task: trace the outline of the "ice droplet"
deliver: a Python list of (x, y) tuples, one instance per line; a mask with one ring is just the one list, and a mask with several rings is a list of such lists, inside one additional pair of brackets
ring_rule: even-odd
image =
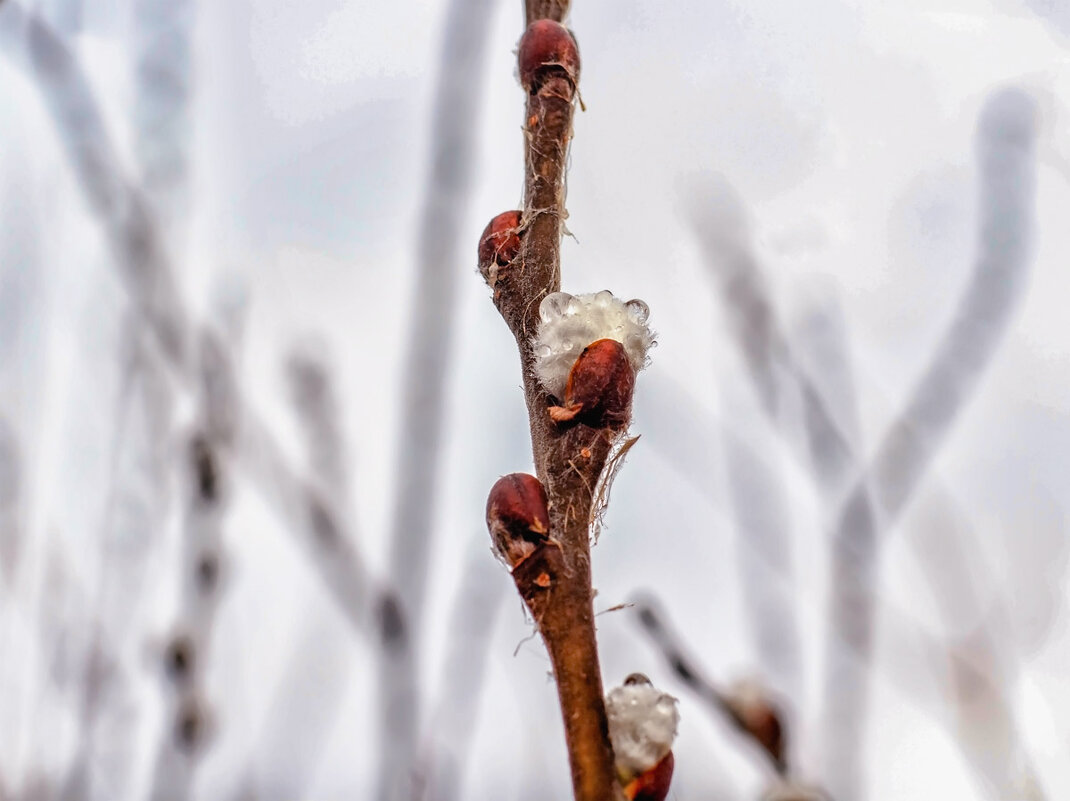
[(649, 307), (645, 302), (639, 299), (633, 299), (628, 301), (626, 305), (633, 320), (639, 324), (645, 324), (649, 316)]
[(667, 716), (674, 714), (676, 699), (664, 693), (658, 700), (656, 704), (656, 709), (658, 713)]
[(543, 322), (549, 322), (565, 315), (573, 304), (574, 299), (572, 295), (564, 292), (556, 292), (548, 295), (544, 298), (540, 304), (540, 317)]

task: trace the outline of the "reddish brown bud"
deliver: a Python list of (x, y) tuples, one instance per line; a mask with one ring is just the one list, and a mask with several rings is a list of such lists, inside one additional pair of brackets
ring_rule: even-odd
[(674, 757), (671, 751), (653, 767), (643, 773), (627, 784), (624, 788), (625, 797), (631, 801), (663, 801), (667, 797), (674, 769)]
[(593, 427), (621, 428), (629, 421), (635, 376), (623, 345), (614, 339), (601, 339), (587, 346), (571, 368), (566, 386), (564, 404), (549, 408), (550, 417), (556, 422), (565, 422), (575, 419)]
[(497, 280), (499, 268), (509, 265), (519, 253), (521, 244), (520, 237), (521, 212), (513, 210), (496, 215), (488, 224), (481, 235), (478, 251), (479, 270), (489, 285), (493, 287)]
[(540, 19), (532, 22), (520, 40), (518, 55), (519, 73), (522, 86), (532, 95), (548, 80), (556, 74), (567, 78), (570, 89), (574, 89), (578, 82), (580, 69), (580, 61), (577, 44), (570, 31), (558, 22), (548, 19)]
[(550, 527), (547, 496), (542, 484), (536, 477), (520, 472), (501, 477), (490, 490), (486, 510), (486, 521), (496, 549), (513, 568), (530, 555), (536, 547), (548, 539)]

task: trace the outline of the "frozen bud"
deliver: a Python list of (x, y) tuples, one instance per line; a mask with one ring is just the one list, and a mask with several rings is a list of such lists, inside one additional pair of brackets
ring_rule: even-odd
[(630, 417), (631, 403), (635, 382), (635, 374), (622, 344), (614, 339), (601, 339), (589, 345), (583, 350), (570, 371), (565, 390), (563, 405), (549, 407), (549, 413), (554, 422), (565, 422), (575, 419), (594, 427), (625, 427)]
[(579, 83), (580, 61), (577, 44), (571, 32), (558, 22), (546, 18), (533, 21), (520, 40), (518, 52), (518, 65), (521, 84), (530, 94), (534, 94), (547, 80), (557, 74), (567, 78), (572, 89)]
[(536, 547), (548, 539), (550, 528), (547, 495), (541, 483), (536, 477), (520, 472), (501, 477), (490, 490), (486, 510), (486, 521), (496, 549), (511, 567), (515, 567), (532, 553)]
[[(676, 698), (659, 690), (648, 682), (637, 681), (614, 688), (605, 699), (610, 739), (614, 750), (617, 771), (625, 787), (657, 766), (670, 754), (677, 729), (679, 717)], [(668, 769), (671, 777), (671, 762)]]
[(784, 735), (779, 713), (768, 692), (759, 684), (753, 681), (743, 681), (736, 684), (725, 697), (726, 705), (740, 727), (756, 740), (769, 755), (778, 769), (784, 770)]
[(497, 215), (488, 223), (481, 236), (478, 251), (479, 269), (486, 282), (493, 288), (497, 281), (499, 268), (509, 265), (519, 253), (521, 244), (520, 239), (521, 211), (511, 210)]
[(648, 362), (647, 353), (654, 343), (654, 337), (647, 323), (649, 310), (642, 300), (621, 301), (605, 289), (601, 292), (574, 296), (563, 292), (552, 293), (543, 299), (539, 309), (540, 323), (533, 345), (536, 356), (535, 373), (548, 392), (558, 399), (563, 399), (572, 367), (586, 347), (601, 339), (612, 339), (622, 344), (633, 373), (638, 373)]

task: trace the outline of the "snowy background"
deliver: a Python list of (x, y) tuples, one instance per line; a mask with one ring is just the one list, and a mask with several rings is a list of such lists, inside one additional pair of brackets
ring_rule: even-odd
[[(515, 347), (475, 268), (477, 238), (490, 216), (522, 203), (522, 93), (513, 73), (521, 3), (472, 0), (353, 1), (0, 0), (0, 798), (340, 798), (372, 795), (381, 762), (376, 637), (327, 586), (331, 558), (309, 546), (245, 436), (226, 446), (223, 512), (198, 530), (221, 557), (217, 598), (208, 614), (183, 599), (184, 541), (202, 518), (189, 500), (186, 453), (208, 403), (153, 338), (124, 269), (162, 263), (175, 280), (173, 297), (152, 277), (147, 294), (185, 312), (184, 332), (210, 324), (232, 359), (243, 408), (258, 416), (277, 461), (327, 494), (366, 573), (388, 576), (400, 444), (415, 425), (403, 415), (418, 270), (432, 265), (447, 292), (435, 342), (443, 346), (440, 447), (406, 446), (437, 478), (431, 494), (406, 500), (429, 513), (426, 596), (416, 644), (417, 765), (429, 797), (567, 798), (570, 778), (549, 664), (504, 570), (491, 556), (483, 519), (486, 491), (501, 473), (532, 469)], [(1070, 798), (1070, 633), (1066, 625), (1070, 447), (1070, 278), (1070, 10), (1056, 0), (750, 1), (577, 0), (570, 19), (584, 60), (571, 161), (563, 288), (645, 299), (659, 343), (638, 383), (633, 431), (642, 435), (618, 479), (593, 561), (597, 611), (653, 595), (712, 681), (761, 677), (788, 709), (793, 772), (832, 791), (851, 786), (843, 750), (858, 747), (863, 799)], [(900, 509), (890, 515), (866, 591), (877, 607), (871, 666), (830, 633), (830, 533), (857, 474), (822, 487), (806, 454), (806, 415), (789, 360), (810, 377), (864, 465), (908, 406), (988, 253), (1010, 241), (1026, 254), (1014, 275), (1000, 272), (971, 338), (982, 353), (952, 351), (950, 377), (975, 374), (937, 437), (914, 419), (922, 449)], [(681, 699), (673, 799), (758, 799), (772, 780), (759, 752), (677, 683), (627, 608), (598, 617), (606, 686), (639, 669)], [(452, 237), (426, 236), (442, 74), (464, 59), (442, 57), (449, 14), (476, 14), (457, 155), (460, 177), (436, 213), (457, 222)], [(176, 691), (162, 656), (183, 626), (201, 633), (195, 695), (208, 732), (192, 758), (172, 754)], [(293, 397), (293, 355), (326, 381), (337, 418), (319, 440)], [(723, 280), (739, 268), (757, 280), (781, 338), (749, 361), (740, 346), (765, 324)], [(868, 713), (845, 723), (828, 702), (829, 668), (849, 682), (868, 672)], [(159, 251), (130, 236), (134, 207), (150, 216)], [(752, 379), (763, 362), (775, 388)]]

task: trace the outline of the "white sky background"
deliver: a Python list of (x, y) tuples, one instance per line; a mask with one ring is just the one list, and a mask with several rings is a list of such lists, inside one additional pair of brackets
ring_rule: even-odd
[[(725, 176), (748, 206), (758, 253), (786, 320), (830, 295), (842, 303), (858, 378), (862, 435), (871, 450), (903, 401), (949, 319), (975, 248), (976, 118), (990, 92), (1012, 85), (1029, 90), (1039, 107), (1036, 250), (1030, 282), (1001, 349), (939, 452), (931, 473), (969, 519), (974, 552), (996, 580), (980, 592), (1009, 606), (1001, 647), (1021, 665), (1013, 686), (1022, 733), (1047, 798), (1070, 798), (1070, 641), (1065, 612), (1070, 454), (1070, 327), (1065, 320), (1070, 246), (1070, 15), (1055, 2), (1011, 0), (672, 2), (577, 0), (570, 20), (583, 53), (582, 96), (571, 154), (563, 288), (576, 292), (604, 289), (647, 300), (660, 343), (639, 382), (633, 430), (643, 435), (620, 476), (594, 560), (597, 610), (612, 607), (642, 588), (656, 592), (710, 676), (725, 682), (753, 672), (754, 650), (738, 585), (737, 538), (725, 487), (718, 431), (730, 427), (786, 471), (806, 672), (797, 706), (799, 766), (806, 779), (821, 779), (819, 712), (825, 612), (825, 534), (809, 480), (765, 428), (687, 219), (689, 177), (710, 171)], [(246, 298), (242, 366), (246, 392), (296, 458), (301, 451), (281, 376), (282, 358), (294, 341), (314, 334), (332, 353), (351, 448), (352, 490), (362, 548), (378, 570), (385, 562), (404, 347), (445, 3), (235, 0), (198, 8), (193, 211), (181, 281), (189, 303), (203, 312), (227, 292)], [(0, 404), (26, 453), (23, 580), (0, 597), (0, 776), (16, 787), (33, 774), (59, 775), (77, 744), (75, 718), (49, 690), (33, 634), (57, 552), (74, 583), (94, 592), (109, 445), (114, 435), (122, 293), (32, 84), (5, 59), (0, 64), (0, 310), (0, 357)], [(226, 528), (233, 571), (219, 615), (209, 690), (220, 728), (199, 778), (198, 797), (226, 799), (250, 764), (265, 798), (366, 796), (374, 780), (374, 671), (367, 645), (353, 638), (292, 542), (255, 494), (240, 492)], [(474, 132), (477, 176), (455, 269), (459, 285), (426, 639), (419, 654), (425, 708), (436, 701), (458, 576), (471, 557), (492, 559), (483, 523), (486, 491), (498, 475), (531, 467), (515, 349), (475, 269), (476, 240), (489, 217), (522, 201), (522, 94), (513, 73), (521, 3), (498, 3)], [(548, 663), (538, 639), (517, 646), (530, 632), (510, 585), (504, 587), (463, 795), (469, 799), (567, 797), (568, 770)], [(950, 717), (916, 641), (893, 640), (882, 626), (867, 761), (871, 799), (989, 798), (972, 780), (943, 723)], [(761, 761), (674, 682), (625, 611), (599, 617), (604, 676), (610, 685), (639, 669), (682, 698), (674, 798), (755, 799), (764, 783)], [(148, 655), (174, 614), (173, 530), (140, 587), (129, 589), (144, 630), (124, 656), (137, 687), (136, 730), (144, 734), (128, 798), (143, 790), (162, 713)], [(275, 693), (296, 648), (308, 654), (307, 707), (336, 710), (304, 786), (289, 786), (296, 766), (259, 757)], [(77, 48), (121, 147), (130, 144), (127, 0), (88, 1)], [(923, 536), (932, 495), (925, 487), (886, 541), (880, 587), (886, 614), (941, 638), (946, 631), (908, 543)], [(962, 609), (953, 635), (970, 632), (984, 610)], [(677, 410), (684, 398), (701, 411), (698, 426)], [(492, 566), (485, 580), (512, 584)], [(60, 2), (27, 4), (54, 14)]]

